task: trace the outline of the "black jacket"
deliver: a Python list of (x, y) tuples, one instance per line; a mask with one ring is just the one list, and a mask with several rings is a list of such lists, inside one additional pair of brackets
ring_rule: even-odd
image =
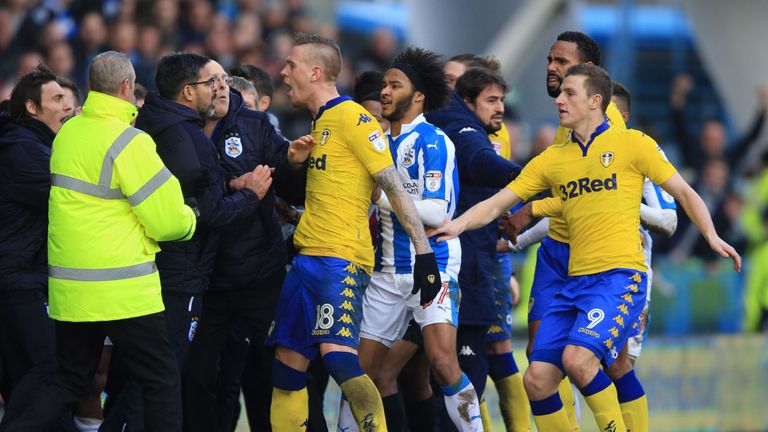
[(235, 223), (242, 222), (254, 214), (259, 204), (258, 196), (250, 190), (243, 190), (227, 195), (226, 175), (219, 166), (218, 156), (212, 143), (203, 132), (204, 121), (196, 111), (149, 92), (137, 118), (136, 127), (148, 133), (157, 144), (157, 152), (167, 167), (180, 182), (185, 201), (199, 211), (196, 233), (189, 242), (165, 242), (160, 244), (162, 251), (157, 254), (156, 262), (159, 270), (163, 291), (195, 295), (200, 295), (207, 289), (215, 258), (218, 240), (217, 229)]
[(51, 150), (54, 134), (44, 123), (33, 119), (28, 119), (19, 123), (11, 122), (8, 117), (1, 117), (0, 122), (0, 294), (11, 291), (34, 290), (47, 293), (47, 222), (48, 200), (50, 189), (50, 167)]
[(210, 289), (238, 289), (256, 287), (260, 281), (267, 279), (284, 270), (288, 260), (286, 249), (274, 208), (275, 193), (292, 203), (303, 204), (306, 182), (306, 168), (294, 169), (289, 166), (287, 160), (288, 141), (278, 133), (271, 123), (267, 114), (246, 108), (239, 93), (233, 90), (230, 94), (230, 102), (228, 114), (219, 121), (211, 137), (220, 156), (220, 164), (231, 179), (254, 169), (258, 165), (268, 165), (275, 168), (273, 186), (263, 198), (255, 216), (242, 223), (231, 225), (222, 230)]
[[(520, 171), (520, 166), (499, 156), (495, 151), (479, 118), (462, 100), (454, 91), (447, 106), (443, 109), (426, 115), (428, 121), (444, 130), (454, 144), (459, 174), (459, 196), (454, 218), (459, 216), (478, 203), (492, 196), (507, 185)], [(477, 325), (491, 325), (496, 317), (493, 289), (493, 268), (495, 261), (495, 248), (498, 235), (498, 223), (495, 221), (481, 228), (461, 234), (462, 258), (459, 280), (462, 295), (459, 319), (460, 324)]]

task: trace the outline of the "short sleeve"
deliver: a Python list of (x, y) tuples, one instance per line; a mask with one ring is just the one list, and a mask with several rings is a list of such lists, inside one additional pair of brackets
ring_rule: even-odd
[(347, 118), (344, 119), (344, 131), (347, 140), (346, 143), (350, 150), (365, 167), (370, 174), (374, 174), (389, 166), (393, 165), (393, 161), (386, 138), (378, 122), (370, 116), (364, 108), (357, 106), (356, 109), (349, 110)]
[(636, 168), (639, 172), (647, 177), (654, 183), (659, 185), (667, 181), (677, 171), (674, 167), (665, 157), (659, 146), (653, 139), (641, 132), (633, 130), (629, 131), (631, 138), (631, 147), (635, 153), (634, 163)]
[(550, 197), (532, 202), (532, 208), (531, 210), (534, 217), (562, 217), (563, 204), (563, 200), (557, 197)]
[(519, 197), (523, 200), (527, 200), (538, 193), (551, 188), (545, 175), (545, 169), (550, 151), (546, 150), (531, 160), (523, 169), (518, 177), (506, 187), (511, 190)]

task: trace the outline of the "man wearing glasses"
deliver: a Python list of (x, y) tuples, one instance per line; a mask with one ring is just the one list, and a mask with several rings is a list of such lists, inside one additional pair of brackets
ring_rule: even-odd
[[(224, 351), (224, 346), (235, 326), (254, 348), (256, 364), (252, 364), (261, 378), (254, 410), (248, 413), (253, 430), (269, 430), (269, 409), (272, 390), (271, 379), (272, 350), (264, 346), (264, 340), (273, 317), (288, 264), (287, 248), (274, 210), (276, 194), (295, 204), (303, 205), (306, 182), (306, 161), (314, 139), (309, 134), (290, 142), (279, 134), (266, 114), (247, 108), (240, 93), (230, 89), (230, 79), (220, 64), (212, 60), (206, 67), (215, 79), (214, 113), (206, 121), (205, 131), (212, 141), (219, 156), (219, 164), (232, 181), (229, 186), (235, 190), (243, 187), (241, 176), (261, 165), (273, 167), (273, 186), (260, 199), (255, 214), (246, 221), (219, 229), (219, 242), (214, 267), (194, 342), (190, 349), (186, 372), (184, 376), (185, 422), (190, 432), (232, 431), (237, 420), (235, 413), (240, 393), (240, 375), (245, 364), (245, 350), (239, 358), (230, 351)], [(221, 381), (219, 370), (235, 377), (233, 381), (229, 381), (228, 394), (222, 394), (216, 384)]]
[[(206, 57), (194, 54), (176, 53), (163, 57), (159, 62), (155, 79), (159, 93), (149, 93), (136, 121), (136, 127), (148, 133), (157, 143), (157, 152), (170, 171), (179, 179), (185, 202), (196, 211), (199, 231), (187, 242), (167, 242), (159, 244), (162, 250), (157, 256), (168, 335), (183, 377), (189, 347), (195, 333), (202, 307), (202, 296), (208, 286), (218, 243), (217, 229), (233, 223), (242, 223), (254, 216), (272, 181), (268, 167), (260, 166), (243, 176), (243, 189), (230, 193), (226, 187), (227, 176), (220, 168), (215, 148), (203, 131), (205, 119), (214, 113), (213, 103), (218, 93), (217, 80), (212, 71), (213, 62)], [(129, 423), (131, 431), (142, 427), (141, 400), (133, 384), (128, 383), (105, 423), (109, 430), (122, 430), (122, 424)]]

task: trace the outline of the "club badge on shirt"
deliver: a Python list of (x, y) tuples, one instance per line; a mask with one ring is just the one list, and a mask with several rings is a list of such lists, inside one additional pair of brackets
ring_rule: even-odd
[(240, 137), (238, 136), (231, 136), (225, 140), (225, 151), (228, 157), (236, 158), (242, 154), (243, 149)]

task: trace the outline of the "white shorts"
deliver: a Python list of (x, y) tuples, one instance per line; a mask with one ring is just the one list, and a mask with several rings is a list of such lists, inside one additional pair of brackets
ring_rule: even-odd
[(634, 329), (627, 341), (628, 347), (628, 354), (631, 359), (635, 360), (639, 357), (643, 347), (643, 343), (648, 333), (647, 328), (650, 305), (651, 297), (651, 290), (653, 274), (651, 267), (649, 265), (647, 272), (647, 292), (645, 304), (636, 324), (637, 327)]
[(362, 302), (363, 318), (359, 337), (377, 341), (389, 347), (396, 341), (402, 338), (412, 317), (422, 329), (427, 325), (439, 323), (446, 323), (458, 327), (459, 295), (459, 289), (457, 281), (445, 273), (441, 273), (442, 286), (440, 291), (432, 302), (425, 307), (420, 306), (420, 294), (410, 294), (413, 286), (413, 274), (402, 274), (374, 272), (364, 293)]

